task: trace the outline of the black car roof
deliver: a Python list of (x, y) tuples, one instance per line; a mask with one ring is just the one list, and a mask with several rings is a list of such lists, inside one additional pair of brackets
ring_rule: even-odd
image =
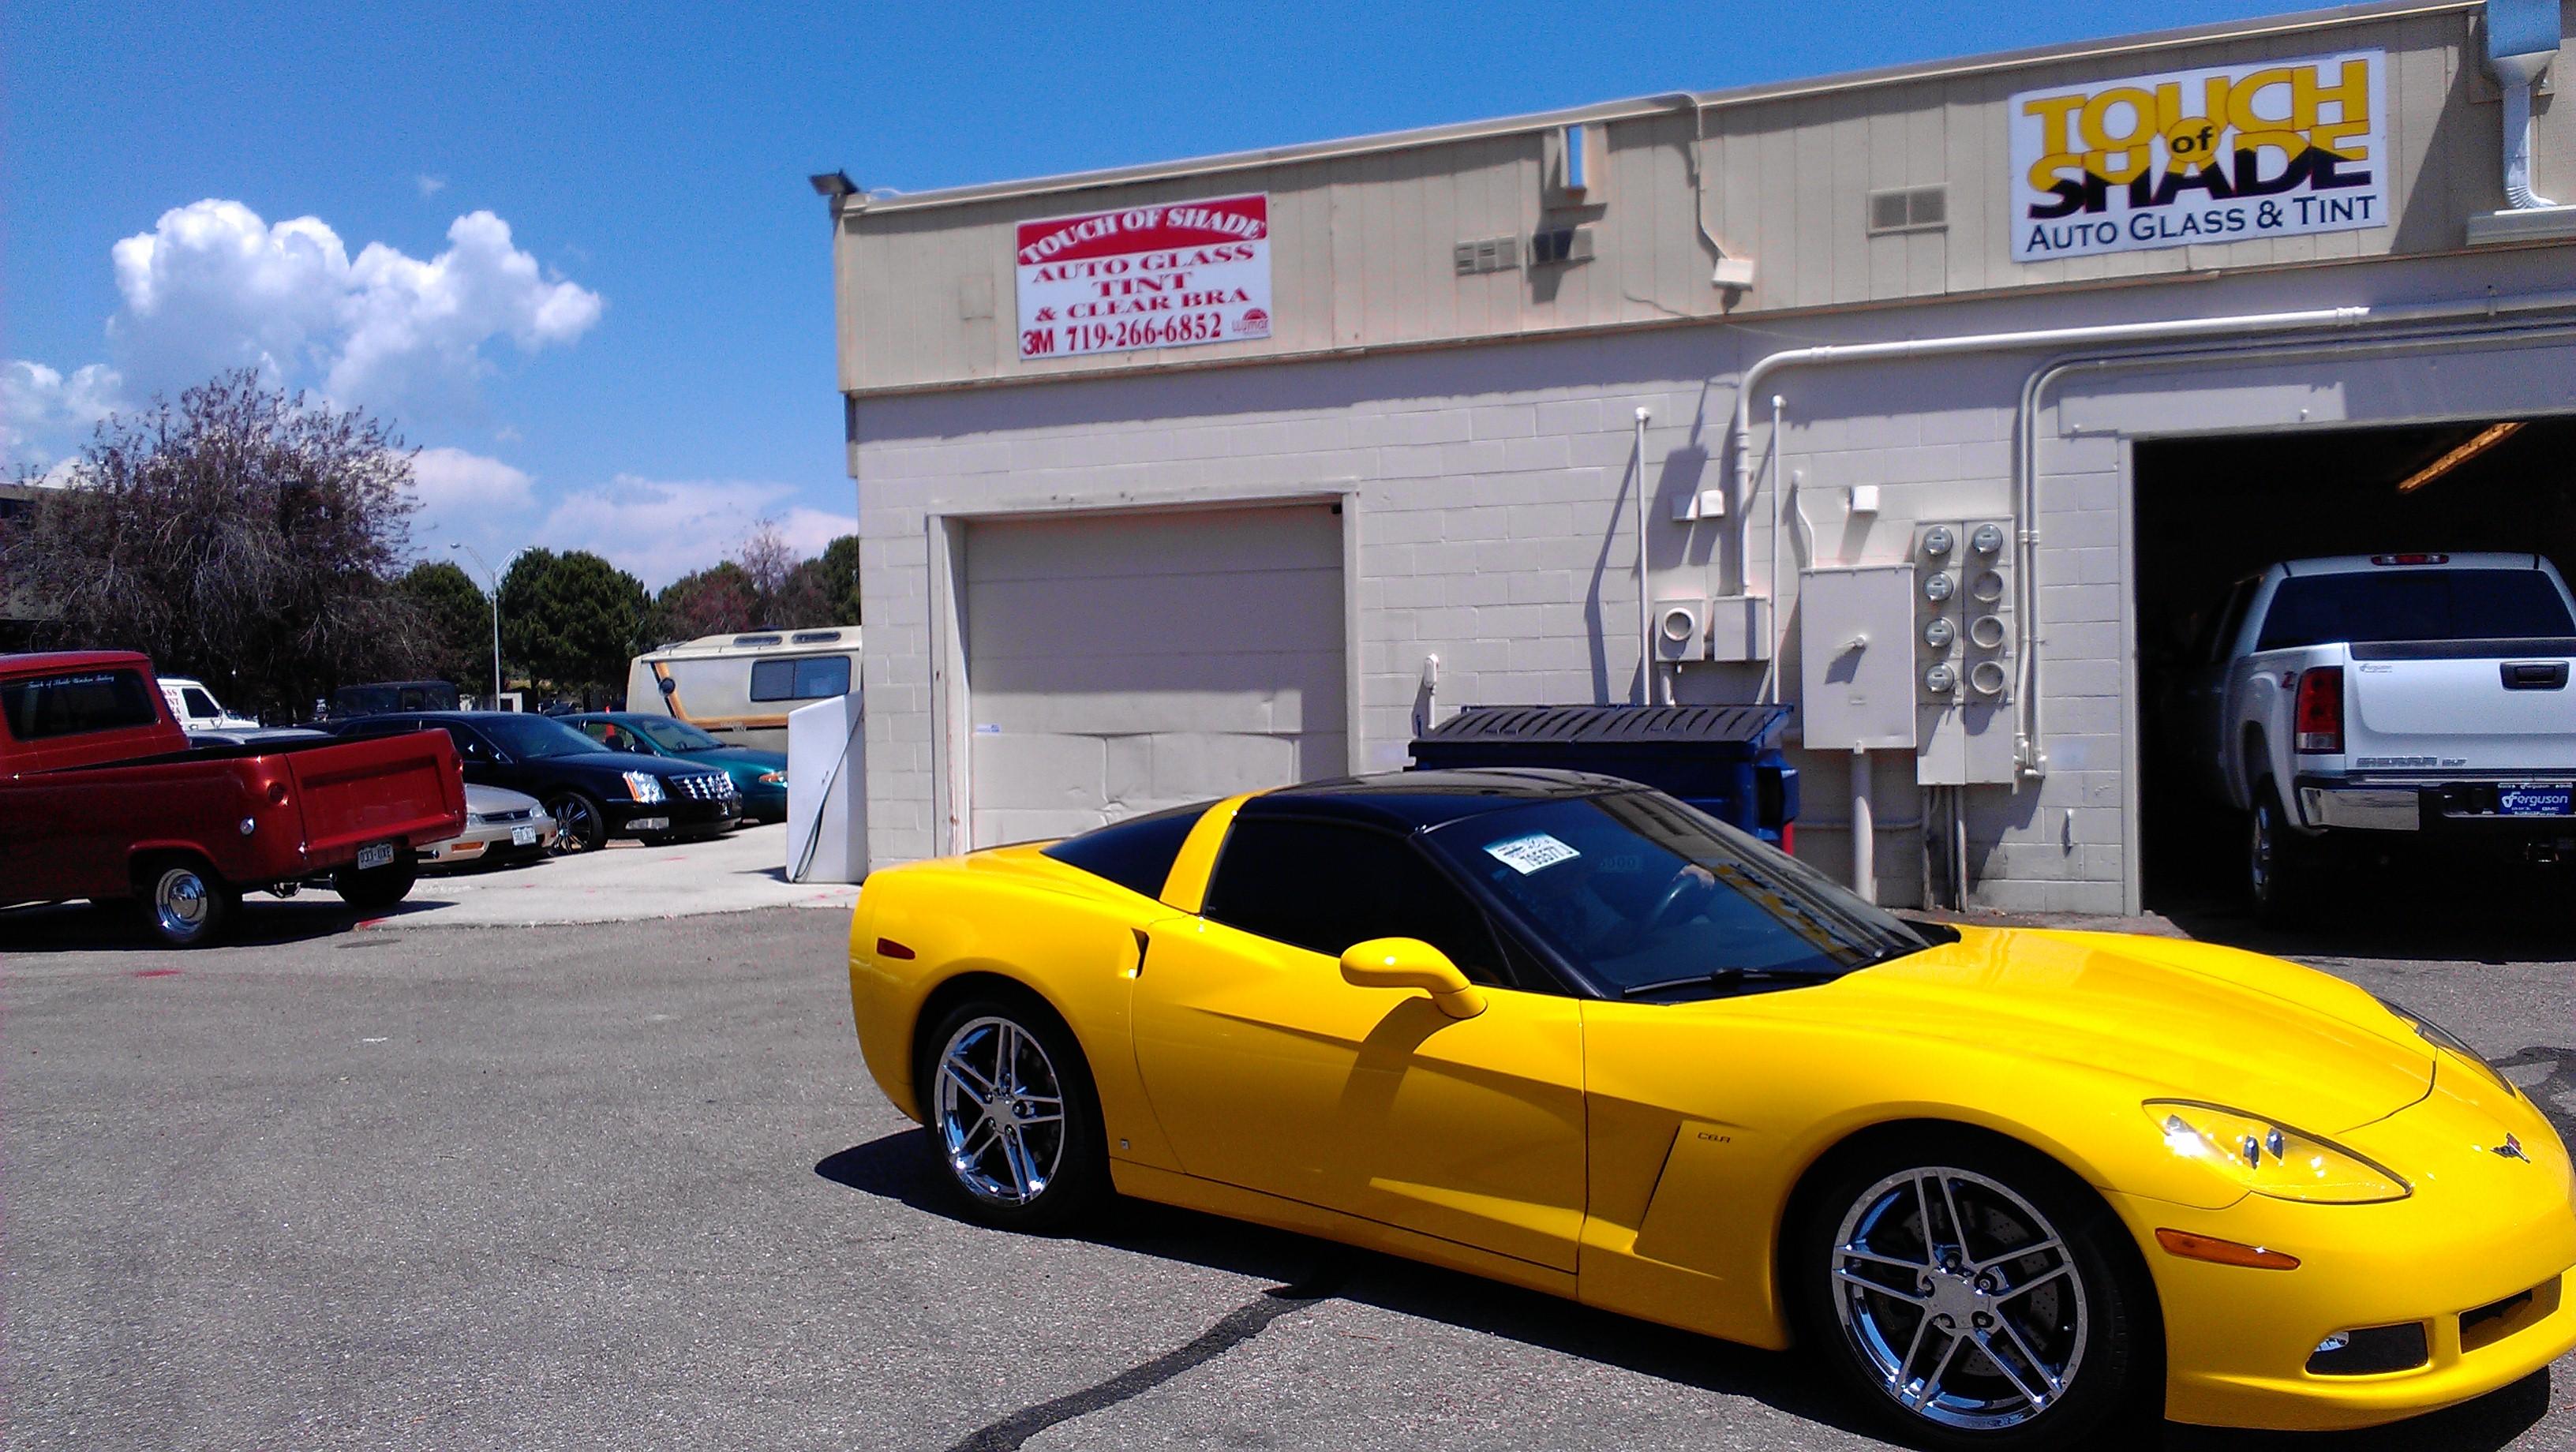
[(1422, 830), (1455, 820), (1539, 801), (1574, 799), (1639, 789), (1636, 783), (1600, 774), (1542, 768), (1480, 768), (1395, 772), (1331, 779), (1297, 785), (1251, 797), (1238, 812), (1239, 817), (1304, 816), (1360, 821), (1404, 831)]

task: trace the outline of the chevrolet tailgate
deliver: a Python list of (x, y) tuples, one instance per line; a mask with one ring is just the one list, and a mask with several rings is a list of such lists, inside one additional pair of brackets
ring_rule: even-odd
[(317, 869), (353, 860), (362, 846), (391, 841), (415, 848), (458, 835), (465, 826), (465, 797), (460, 764), (450, 738), (444, 732), (421, 732), (343, 742), (281, 754), (295, 783), (309, 861)]

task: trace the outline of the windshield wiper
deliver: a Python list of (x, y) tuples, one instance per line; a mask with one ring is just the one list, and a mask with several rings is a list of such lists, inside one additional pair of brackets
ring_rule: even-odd
[(1769, 982), (1819, 980), (1824, 976), (1812, 971), (1762, 968), (1727, 967), (1705, 973), (1629, 986), (1621, 990), (1622, 998), (1634, 998), (1662, 992), (1695, 987), (1722, 988), (1748, 982)]

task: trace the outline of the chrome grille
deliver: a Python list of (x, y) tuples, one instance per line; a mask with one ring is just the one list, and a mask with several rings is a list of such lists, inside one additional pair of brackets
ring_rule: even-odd
[(676, 777), (671, 780), (680, 795), (699, 800), (721, 800), (736, 796), (738, 791), (730, 775), (722, 773), (710, 773)]

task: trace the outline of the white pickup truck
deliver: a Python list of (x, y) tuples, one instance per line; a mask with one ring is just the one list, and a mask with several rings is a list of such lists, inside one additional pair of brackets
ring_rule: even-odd
[(2554, 565), (2533, 553), (2407, 553), (2304, 560), (2278, 564), (2234, 587), (2185, 699), (2192, 740), (2208, 743), (2216, 791), (2247, 820), (2245, 881), (2259, 910), (2271, 918), (2293, 913), (2330, 874), (2337, 844), (2441, 839), (2449, 846), (2576, 860), (2576, 601)]

